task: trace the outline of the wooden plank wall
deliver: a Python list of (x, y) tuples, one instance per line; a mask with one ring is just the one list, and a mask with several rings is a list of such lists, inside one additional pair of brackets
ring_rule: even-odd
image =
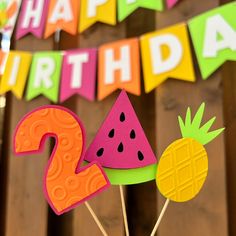
[[(157, 190), (156, 185), (154, 181), (148, 183), (129, 186), (127, 191), (128, 195), (128, 213), (130, 228), (132, 235), (139, 236), (145, 235), (149, 235), (155, 222), (157, 216), (156, 205), (157, 207), (156, 194)], [(142, 96), (140, 97), (131, 96), (131, 101), (134, 106), (138, 116), (150, 143), (154, 151), (156, 150), (155, 141), (156, 134), (155, 133), (155, 93), (153, 92), (147, 94), (143, 91), (144, 86), (142, 82)], [(149, 32), (155, 29), (155, 12), (149, 10), (139, 9), (127, 19), (127, 37), (141, 36), (144, 33)]]
[[(230, 127), (230, 131), (226, 131), (225, 140), (223, 135), (207, 146), (210, 158), (210, 168), (208, 180), (200, 195), (190, 203), (178, 204), (171, 203), (169, 207), (158, 232), (158, 236), (171, 236), (175, 235), (190, 236), (219, 236), (236, 235), (236, 228), (233, 223), (236, 219), (235, 206), (236, 186), (235, 181), (236, 177), (233, 167), (235, 163), (233, 138), (236, 133), (235, 128), (235, 111), (236, 103), (233, 88), (235, 88), (235, 64), (229, 63), (221, 70), (216, 73), (207, 81), (201, 81), (196, 59), (197, 83), (192, 84), (179, 81), (169, 80), (162, 85), (155, 91), (149, 94), (144, 94), (140, 97), (130, 96), (141, 122), (153, 148), (159, 158), (161, 154), (169, 144), (180, 136), (176, 115), (185, 113), (188, 104), (195, 109), (205, 100), (207, 104), (206, 118), (210, 118), (210, 114), (218, 117), (215, 127), (223, 126), (223, 106), (226, 123), (226, 127)], [(17, 123), (24, 114), (38, 106), (50, 103), (46, 98), (40, 97), (30, 102), (19, 101), (12, 95), (8, 93), (4, 127), (4, 140), (0, 165), (0, 235), (7, 236), (55, 236), (74, 236), (101, 235), (101, 234), (88, 211), (83, 204), (73, 211), (62, 216), (58, 217), (49, 209), (43, 195), (42, 188), (42, 181), (45, 165), (52, 149), (52, 142), (47, 143), (43, 154), (16, 158), (12, 153), (12, 134)], [(38, 40), (30, 35), (15, 43), (14, 48), (18, 50), (28, 50), (32, 51), (43, 50), (96, 47), (104, 43), (120, 39), (139, 36), (143, 33), (175, 24), (214, 7), (218, 6), (221, 2), (217, 0), (206, 0), (201, 4), (196, 0), (182, 0), (180, 4), (173, 9), (162, 13), (140, 9), (122, 23), (115, 27), (99, 24), (92, 27), (80, 36), (72, 37), (62, 32), (60, 43), (55, 45), (52, 37), (48, 40)], [(158, 214), (163, 205), (164, 200), (157, 191), (154, 181), (148, 183), (126, 187), (128, 217), (131, 235), (138, 236), (149, 235), (153, 227)], [(113, 187), (89, 202), (102, 222), (109, 235), (116, 236), (121, 236), (125, 235), (118, 187)], [(63, 104), (78, 114), (86, 127), (88, 144), (90, 143), (117, 96), (118, 91), (101, 102), (89, 102), (78, 96), (73, 97)], [(231, 191), (226, 196), (226, 168), (225, 141), (227, 150), (228, 186)]]
[[(235, 168), (236, 164), (236, 160), (235, 156), (236, 150), (235, 142), (236, 138), (236, 97), (235, 93), (236, 89), (236, 62), (228, 62), (222, 67), (223, 85), (223, 100), (225, 127), (226, 125), (225, 138), (226, 159), (227, 169), (227, 186), (228, 190), (227, 192), (228, 198), (227, 196), (228, 204), (228, 219), (229, 235), (236, 235), (236, 229), (235, 225), (236, 217), (236, 173)], [(221, 0), (221, 3), (224, 4), (230, 2), (230, 0)]]
[[(159, 230), (159, 235), (189, 235), (193, 236), (206, 235), (228, 236), (227, 213), (226, 184), (226, 171), (224, 141), (224, 136), (222, 135), (206, 147), (209, 154), (209, 175), (206, 183), (200, 194), (193, 200), (187, 203), (181, 204), (171, 203), (165, 217)], [(157, 133), (159, 150), (162, 151), (174, 140), (180, 138), (180, 132), (177, 119), (178, 114), (184, 115), (187, 107), (190, 106), (195, 109), (205, 100), (207, 106), (206, 118), (210, 119), (210, 115), (214, 115), (218, 118), (214, 127), (223, 127), (222, 92), (221, 80), (222, 78), (220, 71), (216, 73), (206, 81), (202, 80), (198, 70), (196, 61), (195, 60), (196, 68), (197, 83), (192, 84), (178, 81), (170, 80), (161, 85), (156, 91)], [(192, 0), (190, 1), (184, 1), (171, 11), (160, 14), (157, 14), (156, 21), (157, 28), (161, 28), (170, 25), (186, 20), (207, 10), (218, 6), (220, 2), (216, 0), (206, 0), (201, 5), (198, 0)], [(158, 206), (160, 209), (163, 205), (163, 198), (159, 197)]]
[[(118, 187), (113, 187), (96, 198), (91, 200), (90, 202), (96, 213), (101, 220), (109, 235), (124, 235), (124, 231), (122, 213)], [(101, 124), (104, 118), (111, 107), (115, 99), (116, 95), (114, 94), (102, 102), (96, 102), (92, 103), (87, 101), (83, 99), (78, 99), (76, 105), (76, 109), (87, 130), (88, 144), (92, 140)], [(111, 42), (115, 40), (121, 39), (125, 37), (125, 24), (120, 24), (117, 31), (114, 27), (103, 25), (98, 25), (80, 37), (80, 47), (84, 48), (89, 47), (96, 47), (101, 45), (102, 43)], [(73, 235), (99, 235), (100, 233), (97, 227), (90, 227), (91, 223), (94, 224), (88, 212), (83, 206), (77, 208), (74, 213), (73, 222)], [(94, 114), (96, 114), (96, 119), (94, 119)]]
[[(12, 154), (12, 141), (13, 133), (18, 121), (21, 119), (24, 114), (41, 105), (49, 103), (47, 99), (41, 97), (30, 102), (22, 101), (17, 100), (14, 96), (10, 95), (7, 98), (7, 109), (9, 112), (8, 117), (6, 117), (6, 129), (10, 134), (7, 138), (7, 146), (5, 146), (6, 150), (4, 157), (8, 158), (6, 172), (7, 177), (6, 188), (6, 210), (5, 235), (45, 235), (47, 231), (47, 214), (48, 208), (42, 192), (42, 180), (45, 166), (49, 153), (49, 145), (46, 145), (44, 153), (40, 155), (25, 156), (17, 158)], [(42, 50), (48, 50), (52, 49), (53, 41), (48, 39), (44, 41), (35, 39), (33, 36), (28, 36), (23, 39), (15, 43), (15, 50), (28, 50), (33, 51)]]

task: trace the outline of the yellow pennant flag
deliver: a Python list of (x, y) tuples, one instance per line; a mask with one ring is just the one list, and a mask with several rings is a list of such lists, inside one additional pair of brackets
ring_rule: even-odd
[(24, 90), (29, 69), (30, 68), (31, 60), (32, 57), (30, 53), (18, 51), (10, 51), (6, 64), (5, 70), (3, 75), (2, 75), (0, 87), (0, 94), (3, 94), (9, 91), (12, 91), (18, 99), (21, 99), (23, 95)]
[(81, 0), (81, 8), (80, 15), (79, 28), (79, 32), (82, 32), (98, 21), (112, 25), (116, 25), (116, 0)]
[(171, 78), (193, 82), (195, 81), (195, 77), (190, 47), (190, 43), (188, 35), (187, 28), (185, 23), (181, 23), (161, 30), (144, 35), (141, 39), (141, 47), (143, 64), (145, 91), (147, 93), (157, 87), (162, 83), (169, 78)]

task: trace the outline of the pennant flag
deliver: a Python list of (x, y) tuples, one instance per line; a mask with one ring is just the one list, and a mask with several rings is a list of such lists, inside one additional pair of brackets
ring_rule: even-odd
[(99, 48), (99, 60), (98, 91), (98, 100), (101, 100), (110, 94), (117, 89), (123, 89), (127, 91), (136, 95), (140, 95), (141, 91), (140, 86), (140, 65), (139, 46), (139, 42), (137, 37), (132, 39), (127, 39), (104, 45)]
[(43, 37), (45, 22), (46, 22), (47, 12), (48, 8), (49, 0), (43, 0), (45, 1), (39, 0), (23, 0), (21, 10), (19, 15), (17, 27), (16, 32), (16, 39), (19, 39), (26, 35), (26, 34), (31, 33), (35, 36), (39, 38)]
[(6, 68), (2, 77), (0, 87), (0, 94), (3, 94), (9, 91), (12, 91), (18, 99), (22, 98), (26, 82), (27, 77), (31, 62), (31, 54), (29, 53), (18, 51), (11, 51), (8, 56), (8, 58), (6, 64)]
[(60, 52), (40, 52), (34, 54), (28, 83), (26, 95), (26, 99), (27, 101), (31, 100), (41, 94), (42, 94), (50, 100), (55, 103), (58, 101), (58, 96), (60, 80), (61, 66), (62, 60), (62, 56)]
[(81, 0), (80, 23), (79, 21), (79, 32), (82, 32), (98, 21), (112, 25), (116, 25), (116, 0)]
[(21, 0), (2, 0), (0, 3), (0, 33), (1, 33), (6, 37), (9, 39), (10, 39), (14, 29), (18, 13), (21, 4)]
[(97, 49), (82, 49), (80, 50), (74, 50), (68, 51), (64, 54), (63, 61), (61, 81), (60, 98), (60, 102), (63, 102), (73, 95), (78, 94), (92, 101), (95, 99), (96, 75)]
[(179, 0), (167, 0), (167, 6), (169, 9), (173, 7), (175, 5), (176, 5)]
[(196, 17), (189, 21), (189, 27), (196, 53), (199, 65), (203, 79), (206, 79), (226, 61), (231, 60), (236, 61), (236, 24), (235, 17), (236, 7), (236, 3), (232, 2), (221, 7), (215, 9)]
[(118, 0), (118, 20), (121, 21), (122, 21), (133, 12), (140, 7), (155, 10), (159, 10), (159, 11), (163, 10), (163, 0)]
[(195, 81), (195, 78), (193, 65), (189, 39), (186, 25), (183, 23), (173, 26), (169, 27), (162, 30), (147, 34), (141, 37), (141, 46), (143, 66), (145, 87), (145, 92), (148, 93), (169, 78), (173, 78), (192, 82)]
[(5, 51), (0, 50), (0, 76), (2, 76), (4, 72), (8, 56), (9, 53), (7, 52), (3, 52)]
[(75, 35), (77, 32), (77, 28), (79, 8), (79, 1), (77, 0), (50, 0), (48, 15), (45, 32), (45, 38), (47, 38), (51, 35), (58, 30), (63, 30), (70, 34)]

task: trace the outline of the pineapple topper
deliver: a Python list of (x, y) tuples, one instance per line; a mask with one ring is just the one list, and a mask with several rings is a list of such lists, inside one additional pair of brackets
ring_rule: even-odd
[(163, 196), (167, 198), (167, 200), (151, 235), (152, 236), (155, 234), (168, 205), (171, 200), (175, 202), (185, 202), (194, 198), (200, 191), (207, 177), (208, 171), (208, 156), (204, 146), (216, 138), (216, 137), (223, 132), (224, 128), (213, 131), (209, 131), (216, 118), (214, 117), (201, 127), (201, 124), (205, 108), (205, 103), (202, 103), (193, 119), (191, 117), (191, 109), (188, 107), (185, 119), (185, 123), (179, 115), (178, 119), (182, 135), (182, 138), (172, 143), (164, 152), (158, 165), (156, 179), (157, 186)]

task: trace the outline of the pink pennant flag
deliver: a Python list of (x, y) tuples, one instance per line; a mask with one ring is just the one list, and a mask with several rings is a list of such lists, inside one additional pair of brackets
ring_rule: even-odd
[(81, 49), (75, 50), (66, 51), (64, 55), (63, 61), (62, 72), (61, 82), (60, 97), (60, 102), (63, 102), (73, 95), (78, 94), (92, 101), (95, 99), (96, 74), (97, 49)]
[(49, 3), (49, 0), (43, 0), (45, 1), (39, 0), (23, 0), (22, 4), (22, 8), (20, 13), (16, 31), (16, 39), (19, 39), (26, 35), (26, 34), (31, 33), (35, 36), (39, 38), (43, 38), (44, 29), (47, 16), (48, 7)]
[(169, 9), (173, 7), (179, 0), (167, 0), (167, 5)]

